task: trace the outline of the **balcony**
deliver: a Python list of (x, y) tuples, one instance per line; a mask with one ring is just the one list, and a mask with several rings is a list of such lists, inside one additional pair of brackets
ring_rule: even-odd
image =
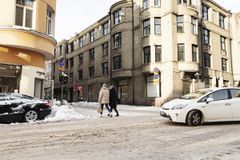
[(45, 58), (47, 60), (48, 60), (54, 57), (54, 47), (56, 43), (56, 40), (53, 38), (49, 36), (39, 32), (32, 30), (19, 29), (10, 27), (8, 28), (1, 28), (0, 26), (0, 45), (7, 47), (17, 48), (20, 49), (28, 50), (42, 54)]

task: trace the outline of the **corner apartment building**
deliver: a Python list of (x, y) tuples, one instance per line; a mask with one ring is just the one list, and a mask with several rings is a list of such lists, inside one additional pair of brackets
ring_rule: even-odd
[(0, 0), (0, 12), (1, 16), (0, 21), (0, 92), (12, 92), (21, 93), (36, 97), (43, 98), (43, 84), (45, 77), (45, 73), (44, 69), (45, 65), (45, 60), (49, 60), (54, 57), (54, 48), (56, 44), (56, 40), (53, 38), (54, 34), (55, 13), (56, 5), (56, 0)]
[[(234, 54), (239, 55), (239, 35), (233, 38), (234, 31), (239, 29), (239, 14), (234, 15), (224, 8), (211, 0), (122, 0), (112, 5), (110, 9), (109, 14), (70, 39), (59, 42), (55, 49), (55, 59), (52, 61), (53, 65), (53, 78), (55, 82), (55, 96), (59, 98), (62, 91), (66, 99), (74, 101), (80, 98), (91, 101), (96, 101), (98, 97), (98, 93), (101, 87), (102, 83), (109, 83), (116, 86), (120, 103), (124, 104), (151, 105), (153, 104), (158, 106), (171, 98), (180, 96), (190, 91), (191, 86), (200, 83), (202, 87), (212, 87), (229, 86), (233, 85), (239, 81), (239, 67), (235, 69), (233, 67), (239, 65), (240, 57), (235, 59)], [(59, 66), (63, 61), (65, 65), (64, 73), (68, 75), (68, 82), (65, 84), (58, 82)], [(230, 22), (235, 22), (235, 26)], [(197, 78), (197, 82), (192, 81)]]

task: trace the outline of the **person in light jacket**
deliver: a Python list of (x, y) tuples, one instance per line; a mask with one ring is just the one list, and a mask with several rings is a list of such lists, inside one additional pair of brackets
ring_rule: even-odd
[(118, 100), (117, 93), (113, 85), (111, 85), (110, 88), (110, 95), (109, 99), (110, 111), (111, 111), (111, 113), (113, 108), (116, 113), (116, 116), (119, 116), (119, 113), (117, 109), (117, 102)]
[(108, 108), (109, 100), (109, 88), (108, 90), (107, 85), (105, 82), (102, 86), (101, 90), (100, 88), (99, 96), (98, 100), (101, 105), (101, 109), (100, 116), (102, 116), (103, 112), (103, 110), (104, 104), (109, 113), (108, 116), (111, 116), (111, 112), (109, 106)]

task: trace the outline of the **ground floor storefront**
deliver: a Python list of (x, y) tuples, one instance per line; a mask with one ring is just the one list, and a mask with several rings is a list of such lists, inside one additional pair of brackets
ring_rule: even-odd
[(25, 94), (39, 98), (43, 98), (44, 94), (43, 86), (44, 80), (44, 70), (41, 68), (31, 66), (23, 65), (6, 64), (0, 63), (0, 93), (20, 93)]

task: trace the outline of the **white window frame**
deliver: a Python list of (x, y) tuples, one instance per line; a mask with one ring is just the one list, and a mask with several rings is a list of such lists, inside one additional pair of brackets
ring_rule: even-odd
[[(36, 4), (35, 6), (36, 1), (33, 1), (33, 6), (21, 5), (23, 4), (17, 4), (17, 3), (16, 1), (15, 14), (15, 26), (19, 27), (30, 28), (34, 29), (35, 27), (35, 21), (36, 21), (35, 17), (37, 16), (35, 16), (36, 12), (35, 14), (36, 8)], [(23, 10), (23, 16), (22, 25), (17, 25), (16, 22), (17, 15), (16, 17), (17, 11), (17, 7), (22, 8)], [(31, 27), (27, 27), (26, 24), (26, 12), (27, 10), (31, 10), (32, 12), (32, 22)]]
[[(49, 35), (54, 35), (54, 13), (52, 9), (48, 6), (47, 8), (46, 19), (46, 34)], [(51, 17), (49, 17), (48, 13), (51, 13)], [(50, 25), (51, 28), (49, 30), (49, 23)], [(49, 22), (50, 20), (50, 24)]]

